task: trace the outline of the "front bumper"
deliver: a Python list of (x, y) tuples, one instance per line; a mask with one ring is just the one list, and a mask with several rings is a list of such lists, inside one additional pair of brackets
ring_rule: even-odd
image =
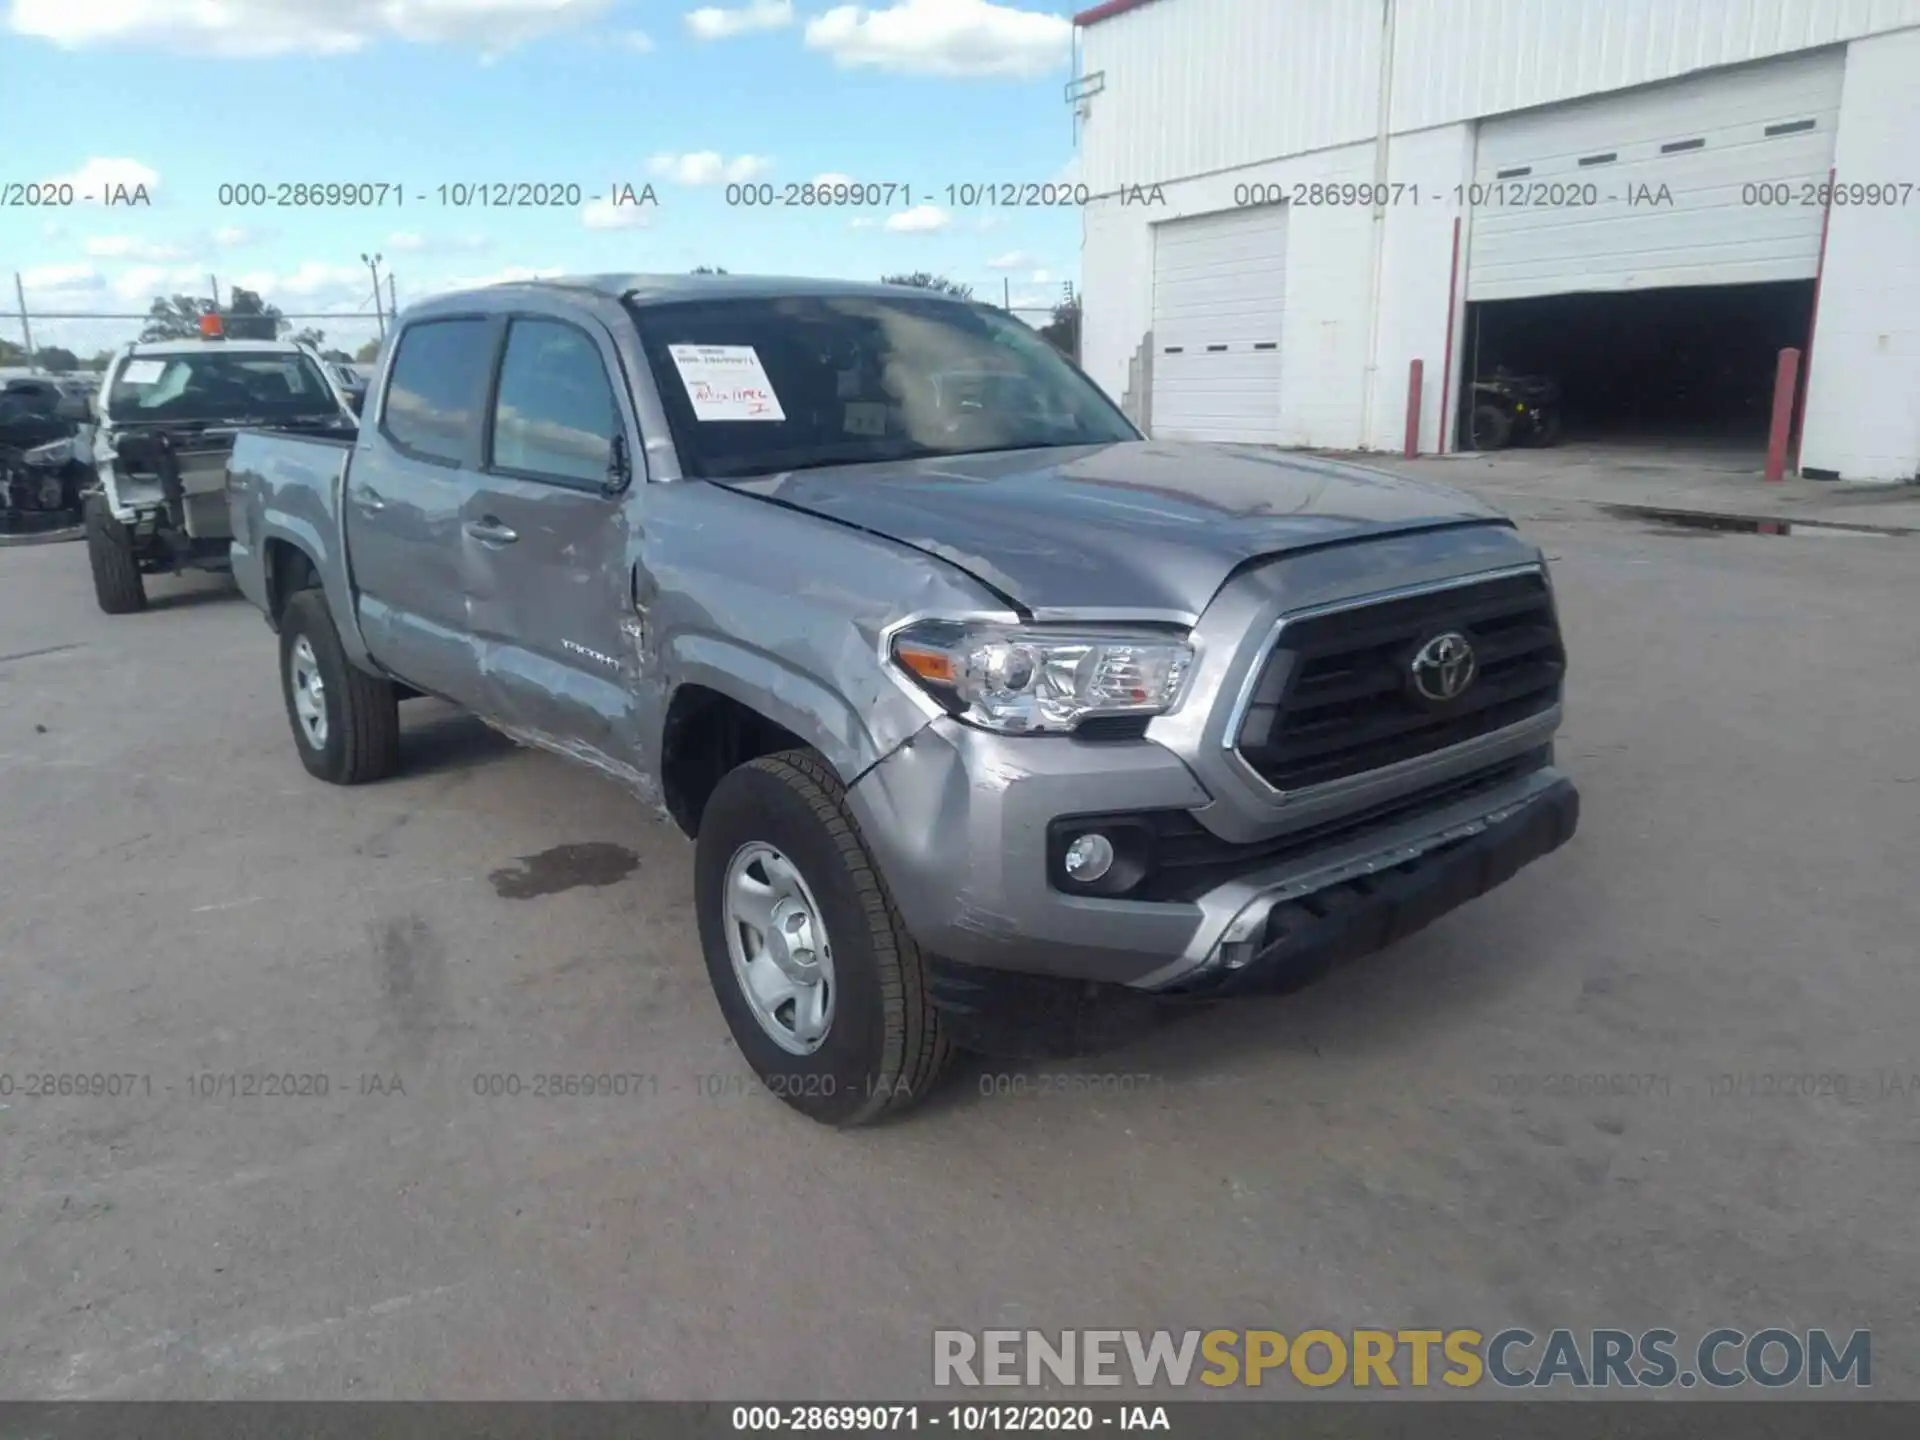
[[(1209, 986), (1238, 987), (1240, 971), (1263, 975), (1311, 949), (1377, 948), (1500, 882), (1528, 861), (1564, 843), (1578, 821), (1573, 783), (1551, 764), (1502, 772), (1487, 784), (1443, 795), (1254, 862), (1191, 900), (1160, 902), (1073, 895), (1054, 888), (1047, 875), (1047, 831), (1056, 817), (1090, 812), (1205, 811), (1212, 799), (1176, 755), (1151, 741), (1111, 744), (994, 736), (942, 719), (862, 776), (847, 796), (910, 932), (954, 974), (1007, 972), (1171, 995)], [(1342, 920), (1319, 916), (1322, 899)]]
[(1580, 798), (1571, 780), (1559, 776), (1526, 800), (1487, 816), (1472, 832), (1444, 842), (1396, 865), (1384, 856), (1352, 879), (1294, 897), (1283, 889), (1261, 893), (1238, 915), (1205, 966), (1177, 982), (1171, 993), (1210, 997), (1290, 989), (1345, 961), (1386, 948), (1511, 878), (1520, 868), (1564, 845), (1578, 829)]

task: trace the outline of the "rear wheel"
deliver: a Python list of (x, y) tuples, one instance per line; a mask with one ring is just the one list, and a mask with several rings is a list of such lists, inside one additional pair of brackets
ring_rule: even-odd
[(399, 748), (398, 700), (392, 683), (356, 668), (347, 660), (322, 591), (305, 589), (289, 599), (280, 626), (281, 679), (288, 715), (303, 765), (315, 777), (342, 786), (382, 780), (397, 768)]
[(1512, 420), (1504, 411), (1493, 405), (1479, 405), (1471, 413), (1469, 424), (1470, 447), (1477, 451), (1498, 450), (1506, 446), (1512, 434)]
[(132, 534), (108, 509), (103, 496), (89, 496), (84, 509), (84, 526), (87, 552), (98, 604), (103, 612), (110, 615), (134, 613), (146, 609), (144, 585), (134, 553)]
[(897, 913), (846, 805), (838, 778), (813, 751), (790, 751), (750, 761), (722, 778), (701, 815), (695, 863), (696, 903), (703, 952), (718, 1002), (741, 1054), (768, 1090), (813, 1120), (842, 1127), (867, 1123), (923, 1100), (950, 1062), (953, 1054), (930, 997), (925, 959)]

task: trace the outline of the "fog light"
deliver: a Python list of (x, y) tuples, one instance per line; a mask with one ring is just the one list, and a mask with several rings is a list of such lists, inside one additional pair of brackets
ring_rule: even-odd
[(1092, 832), (1078, 837), (1069, 845), (1064, 857), (1064, 868), (1069, 878), (1080, 883), (1093, 883), (1106, 875), (1114, 863), (1115, 851), (1111, 841), (1103, 834)]

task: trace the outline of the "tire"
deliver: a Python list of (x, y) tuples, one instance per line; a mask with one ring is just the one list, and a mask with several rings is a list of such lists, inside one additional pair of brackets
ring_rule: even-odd
[[(355, 785), (381, 780), (397, 769), (399, 754), (398, 702), (392, 682), (366, 673), (348, 662), (322, 591), (311, 589), (298, 592), (288, 601), (280, 625), (280, 676), (288, 716), (303, 766), (315, 777), (336, 785)], [(318, 678), (320, 695), (296, 681), (296, 673)], [(302, 711), (321, 717), (317, 728)], [(303, 708), (301, 695), (313, 703)]]
[[(756, 759), (729, 772), (715, 789), (701, 816), (695, 859), (695, 896), (702, 948), (717, 1001), (740, 1052), (765, 1086), (792, 1107), (823, 1124), (852, 1128), (908, 1109), (929, 1093), (954, 1057), (931, 999), (925, 958), (904, 924), (845, 804), (843, 788), (834, 772), (812, 751), (796, 750)], [(809, 923), (823, 924), (830, 1010), (818, 1047), (802, 1054), (774, 1039), (737, 969), (729, 931), (745, 954), (755, 937), (729, 916), (729, 880), (737, 863), (757, 854), (761, 860), (746, 867), (748, 880), (761, 887), (773, 876), (767, 851), (796, 871)], [(790, 886), (783, 904), (795, 905), (797, 892)], [(786, 1013), (797, 1018), (799, 1001)]]
[(1495, 406), (1482, 405), (1474, 408), (1469, 420), (1469, 436), (1471, 448), (1477, 451), (1490, 451), (1505, 448), (1511, 436), (1513, 422), (1507, 414)]
[(89, 496), (84, 508), (84, 525), (86, 545), (97, 601), (101, 610), (109, 616), (142, 612), (147, 604), (143, 581), (133, 550), (131, 532), (110, 513), (102, 495)]

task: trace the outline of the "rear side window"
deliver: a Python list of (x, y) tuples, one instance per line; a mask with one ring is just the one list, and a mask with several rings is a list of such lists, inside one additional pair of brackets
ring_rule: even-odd
[(513, 320), (508, 331), (492, 422), (491, 463), (498, 470), (598, 484), (607, 479), (614, 438), (620, 427), (619, 413), (599, 350), (590, 337), (572, 325), (552, 320)]
[(381, 418), (383, 429), (397, 445), (422, 457), (457, 463), (467, 458), (488, 362), (488, 321), (476, 318), (423, 321), (412, 325), (402, 334), (392, 368)]

